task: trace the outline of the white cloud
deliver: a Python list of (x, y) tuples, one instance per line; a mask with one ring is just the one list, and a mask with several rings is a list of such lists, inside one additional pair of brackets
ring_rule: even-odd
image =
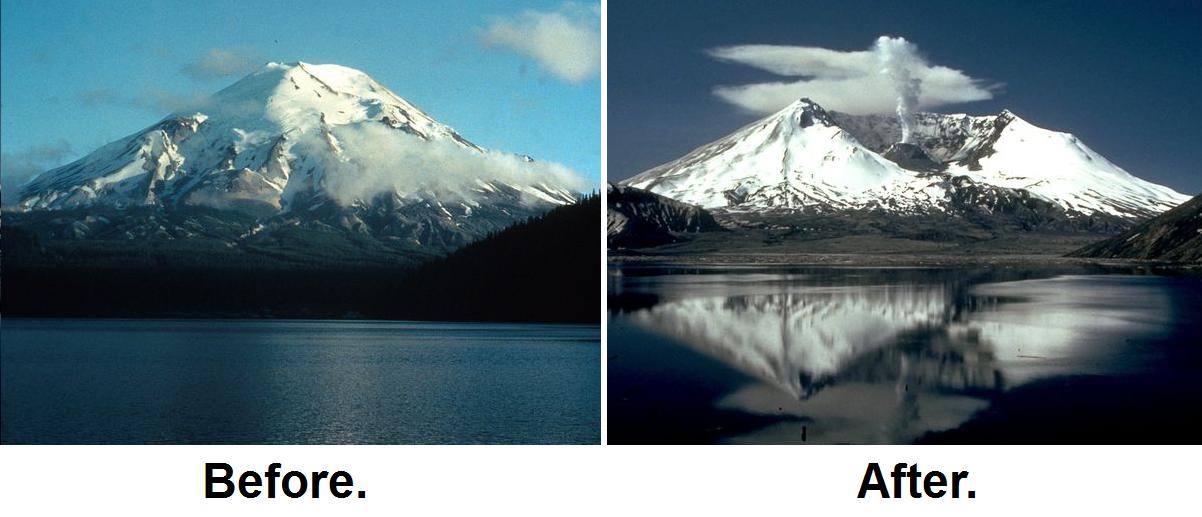
[(110, 88), (95, 88), (77, 93), (77, 98), (83, 103), (88, 106), (115, 105), (120, 105), (128, 103), (126, 99), (122, 98), (121, 94), (114, 89)]
[(58, 143), (34, 146), (20, 152), (13, 153), (5, 152), (0, 154), (0, 201), (4, 206), (13, 205), (19, 201), (19, 189), (32, 178), (46, 170), (62, 165), (64, 161), (73, 152), (71, 147), (65, 140)]
[(253, 71), (263, 63), (262, 59), (253, 53), (244, 51), (217, 48), (213, 48), (182, 68), (183, 73), (196, 80), (209, 80), (243, 76)]
[(478, 196), (478, 179), (492, 179), (515, 186), (529, 186), (542, 183), (581, 192), (590, 185), (579, 174), (565, 166), (553, 162), (529, 161), (518, 155), (493, 151), (478, 153), (445, 141), (424, 141), (379, 124), (335, 127), (332, 131), (344, 152), (336, 156), (327, 151), (329, 144), (322, 138), (313, 137), (299, 142), (299, 146), (312, 148), (306, 154), (321, 157), (326, 169), (339, 172), (326, 175), (322, 185), (339, 204), (348, 205), (357, 199), (369, 199), (380, 193), (396, 191), (405, 194), (432, 192), (449, 199), (470, 200)]
[(108, 88), (97, 88), (77, 93), (78, 100), (88, 107), (111, 106), (143, 110), (158, 116), (168, 113), (195, 111), (212, 107), (210, 97), (200, 92), (180, 93), (154, 87), (149, 87), (134, 95), (126, 95), (114, 89)]
[[(803, 97), (811, 98), (826, 108), (853, 114), (888, 113), (896, 111), (899, 97), (890, 76), (883, 73), (880, 60), (875, 50), (843, 51), (812, 47), (769, 45), (741, 45), (711, 49), (707, 54), (721, 61), (751, 66), (791, 79), (751, 84), (719, 86), (714, 88), (715, 95), (736, 106), (755, 113), (772, 113)], [(920, 82), (917, 109), (928, 109), (946, 105), (991, 99), (998, 85), (991, 85), (952, 68), (931, 64), (920, 58), (911, 63), (910, 76)]]
[(482, 42), (491, 47), (503, 47), (534, 60), (541, 68), (555, 76), (572, 83), (579, 83), (596, 76), (600, 67), (600, 5), (584, 6), (572, 3), (564, 3), (558, 10), (547, 12), (528, 10), (518, 15), (494, 18), (482, 34)]
[(183, 94), (157, 88), (147, 88), (142, 91), (141, 95), (134, 100), (135, 106), (151, 110), (157, 113), (169, 112), (171, 113), (196, 111), (208, 108), (211, 104), (211, 100), (208, 95), (198, 92), (187, 93)]

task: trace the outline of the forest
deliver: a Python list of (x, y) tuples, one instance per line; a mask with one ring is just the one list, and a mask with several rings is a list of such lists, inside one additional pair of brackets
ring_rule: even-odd
[[(103, 260), (87, 261), (87, 251), (73, 250), (70, 262), (54, 260), (48, 246), (18, 228), (6, 225), (0, 238), (4, 257), (0, 265), (0, 308), (5, 316), (39, 317), (220, 318), (352, 318), (406, 320), (600, 323), (600, 195), (594, 193), (573, 204), (559, 207), (511, 226), (443, 256), (418, 263), (397, 260), (396, 264), (343, 260), (301, 267), (274, 263), (268, 254), (225, 260), (221, 253), (176, 251), (159, 255), (148, 265), (137, 243), (108, 243)], [(129, 260), (121, 260), (123, 246), (128, 249)]]

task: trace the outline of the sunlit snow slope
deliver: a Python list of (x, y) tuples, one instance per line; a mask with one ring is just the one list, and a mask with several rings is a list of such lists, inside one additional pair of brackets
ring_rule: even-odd
[(1039, 200), (1058, 207), (1070, 217), (1108, 216), (1131, 219), (1153, 216), (1189, 199), (1169, 188), (1138, 179), (1090, 149), (1072, 135), (1038, 128), (1007, 111), (995, 116), (917, 114), (913, 130), (920, 152), (896, 148), (901, 133), (895, 116), (859, 117), (827, 112), (814, 102), (803, 98), (780, 111), (677, 159), (639, 174), (621, 183), (703, 207), (736, 211), (795, 210), (826, 212), (845, 210), (876, 209), (900, 213), (934, 213), (951, 211), (953, 206), (963, 209), (964, 188), (987, 192), (989, 199)]

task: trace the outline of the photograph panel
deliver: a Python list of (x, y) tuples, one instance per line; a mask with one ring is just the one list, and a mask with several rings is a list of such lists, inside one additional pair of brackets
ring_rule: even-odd
[(352, 6), (325, 2), (81, 2), (4, 2), (3, 7), (3, 219), (0, 441), (6, 444), (200, 444), (599, 443), (601, 438), (600, 247), (601, 112), (599, 4), (543, 1), (379, 2)]
[(1197, 443), (1187, 424), (1201, 401), (1198, 301), (1202, 301), (1202, 204), (1195, 125), (1196, 58), (1184, 50), (1198, 46), (1194, 6), (1098, 4), (919, 2), (614, 2), (608, 16), (608, 437), (610, 443), (1002, 444), (1019, 443)]

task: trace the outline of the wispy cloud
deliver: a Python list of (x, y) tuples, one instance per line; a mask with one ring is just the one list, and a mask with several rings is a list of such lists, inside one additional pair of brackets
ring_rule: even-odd
[(127, 100), (117, 91), (111, 88), (95, 88), (79, 92), (76, 96), (80, 102), (87, 106), (91, 107), (109, 105), (122, 105), (127, 104)]
[[(770, 45), (740, 45), (710, 49), (707, 54), (719, 61), (742, 64), (794, 79), (741, 85), (726, 85), (714, 87), (714, 95), (745, 110), (757, 113), (773, 113), (801, 97), (808, 97), (829, 109), (855, 114), (886, 113), (895, 111), (898, 104), (898, 94), (892, 77), (884, 72), (878, 50), (843, 51), (814, 47)], [(926, 59), (916, 58), (907, 72), (921, 85), (916, 107), (920, 109), (990, 99), (1000, 85), (986, 83), (959, 70), (929, 63)]]
[(201, 92), (181, 93), (155, 88), (146, 88), (136, 100), (138, 106), (160, 113), (170, 112), (170, 113), (202, 110), (210, 106), (211, 100), (208, 95)]
[(31, 52), (31, 56), (34, 62), (40, 64), (48, 64), (53, 61), (53, 57), (50, 51), (44, 47), (38, 47)]
[(252, 51), (213, 48), (186, 65), (182, 69), (183, 73), (193, 79), (201, 81), (243, 76), (255, 70), (264, 60)]
[(135, 94), (126, 94), (110, 88), (97, 88), (83, 91), (76, 95), (80, 102), (89, 107), (110, 106), (138, 109), (158, 116), (162, 116), (170, 113), (200, 110), (209, 107), (209, 96), (200, 92), (180, 93), (160, 88), (148, 87)]
[(544, 70), (556, 77), (572, 83), (579, 83), (597, 76), (600, 66), (600, 4), (584, 5), (573, 3), (564, 3), (559, 9), (552, 11), (527, 10), (517, 15), (494, 18), (482, 32), (481, 39), (487, 46), (504, 48), (533, 60)]
[[(88, 89), (76, 94), (76, 98), (83, 104), (90, 107), (111, 106), (143, 110), (159, 116), (169, 113), (198, 110), (210, 107), (208, 94), (197, 91), (168, 90), (157, 86), (146, 86), (135, 93), (104, 87)], [(241, 77), (258, 69), (263, 60), (251, 51), (214, 48), (202, 54), (181, 68), (183, 74), (200, 82)], [(165, 49), (138, 45), (137, 48), (161, 55), (165, 60), (170, 58)], [(197, 85), (207, 90), (209, 86)]]
[(44, 171), (62, 164), (72, 153), (72, 147), (65, 140), (57, 143), (34, 146), (23, 151), (11, 153), (7, 152), (0, 153), (0, 202), (5, 206), (13, 205), (19, 201), (19, 190), (29, 180)]
[(493, 151), (483, 153), (473, 152), (446, 141), (424, 141), (379, 124), (361, 126), (338, 126), (331, 131), (345, 151), (337, 156), (328, 153), (329, 141), (315, 136), (301, 140), (298, 145), (303, 152), (323, 160), (326, 169), (338, 173), (326, 174), (322, 185), (339, 204), (347, 205), (358, 199), (369, 199), (377, 194), (394, 191), (409, 194), (421, 192), (434, 192), (449, 199), (470, 200), (478, 197), (479, 179), (494, 179), (514, 186), (553, 185), (577, 191), (584, 191), (590, 185), (578, 173), (565, 166), (553, 162), (531, 161), (517, 155)]

